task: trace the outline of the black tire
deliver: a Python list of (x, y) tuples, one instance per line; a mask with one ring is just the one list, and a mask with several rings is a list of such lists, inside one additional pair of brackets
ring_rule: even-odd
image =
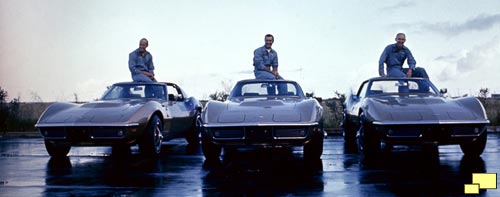
[(185, 138), (189, 145), (199, 145), (200, 139), (201, 126), (202, 126), (201, 114), (198, 110), (196, 114), (195, 113), (195, 118), (193, 126), (188, 130), (186, 131)]
[(141, 154), (148, 156), (157, 156), (160, 154), (163, 136), (162, 135), (163, 126), (162, 122), (158, 116), (157, 115), (153, 115), (149, 122), (143, 135), (143, 137), (139, 143), (139, 147)]
[(222, 148), (211, 141), (208, 136), (204, 135), (202, 135), (202, 140), (201, 144), (202, 148), (202, 151), (207, 161), (208, 160), (210, 161), (215, 160), (219, 160), (219, 157), (221, 153)]
[(460, 147), (465, 156), (470, 157), (479, 157), (483, 152), (484, 151), (487, 140), (487, 134), (485, 133), (479, 137), (476, 141), (470, 143), (466, 143), (460, 144)]
[(373, 155), (380, 152), (381, 148), (379, 136), (377, 134), (369, 124), (366, 120), (365, 114), (362, 112), (359, 117), (360, 117), (360, 126), (358, 131), (357, 132), (357, 136), (358, 150), (362, 152), (365, 155)]
[(311, 140), (307, 143), (304, 146), (303, 153), (304, 151), (304, 159), (307, 160), (311, 161), (314, 160), (318, 160), (320, 159), (323, 152), (323, 147), (324, 137), (323, 133), (316, 132), (313, 136)]
[(355, 143), (356, 141), (356, 131), (354, 126), (350, 121), (347, 116), (347, 115), (344, 114), (344, 119), (342, 123), (342, 128), (344, 140), (347, 143)]
[(46, 140), (45, 141), (45, 146), (47, 151), (50, 156), (55, 157), (66, 157), (69, 152), (71, 148), (71, 146), (67, 145), (62, 145), (51, 143), (50, 141)]

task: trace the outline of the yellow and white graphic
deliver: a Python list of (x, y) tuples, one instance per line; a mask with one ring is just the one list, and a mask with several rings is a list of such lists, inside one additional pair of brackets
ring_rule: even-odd
[(472, 184), (465, 184), (464, 187), (465, 194), (479, 194), (479, 189), (497, 189), (497, 173), (473, 173), (472, 176)]

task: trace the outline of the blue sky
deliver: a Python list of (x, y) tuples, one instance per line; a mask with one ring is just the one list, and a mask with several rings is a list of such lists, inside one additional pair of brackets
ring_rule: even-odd
[(414, 1), (370, 1), (366, 0), (348, 1), (229, 1), (127, 1), (1, 0), (0, 5), (0, 87), (9, 92), (9, 99), (20, 96), (21, 101), (74, 101), (74, 94), (78, 94), (79, 100), (87, 101), (100, 97), (107, 86), (115, 82), (131, 80), (127, 66), (128, 54), (138, 47), (139, 38), (146, 37), (150, 40), (149, 50), (153, 55), (158, 80), (178, 83), (190, 94), (200, 99), (205, 99), (213, 92), (231, 87), (236, 81), (254, 77), (252, 64), (253, 50), (264, 44), (264, 35), (268, 33), (275, 35), (274, 49), (278, 52), (281, 74), (284, 78), (298, 81), (304, 90), (325, 98), (333, 97), (335, 90), (347, 94), (352, 87), (357, 88), (361, 81), (378, 75), (378, 58), (386, 45), (393, 43), (396, 32), (407, 33), (407, 44), (417, 61), (417, 66), (426, 67), (432, 81), (440, 88), (447, 88), (452, 96), (467, 94), (476, 96), (480, 88), (489, 88), (491, 93), (500, 93), (499, 65), (500, 49), (500, 1), (494, 0), (468, 1), (464, 0)]

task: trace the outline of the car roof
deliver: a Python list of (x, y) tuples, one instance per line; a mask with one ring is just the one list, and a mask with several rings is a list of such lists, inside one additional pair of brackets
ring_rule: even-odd
[(136, 84), (141, 85), (146, 84), (150, 84), (165, 85), (165, 84), (170, 85), (176, 85), (175, 83), (169, 82), (119, 82), (112, 84), (115, 85), (129, 85)]
[(238, 81), (238, 83), (247, 83), (264, 82), (287, 82), (296, 83), (296, 81), (291, 80), (275, 79), (246, 79)]

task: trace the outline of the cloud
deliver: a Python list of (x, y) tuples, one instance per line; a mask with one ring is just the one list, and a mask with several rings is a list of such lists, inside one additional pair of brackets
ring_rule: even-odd
[(411, 7), (416, 5), (416, 2), (414, 1), (407, 0), (405, 1), (401, 1), (394, 5), (387, 6), (380, 9), (380, 10), (384, 11), (398, 9), (402, 8), (406, 8)]
[(474, 47), (466, 51), (456, 52), (458, 53), (436, 58), (437, 59), (450, 59), (449, 57), (457, 58), (453, 61), (440, 61), (439, 64), (443, 66), (443, 68), (438, 75), (435, 75), (436, 79), (449, 87), (455, 87), (456, 89), (467, 90), (478, 90), (482, 87), (488, 87), (494, 90), (498, 90), (500, 88), (497, 75), (500, 73), (500, 68), (498, 65), (497, 60), (500, 55), (500, 37), (496, 37), (489, 41)]
[(500, 14), (490, 15), (486, 15), (482, 14), (484, 15), (479, 15), (460, 24), (453, 24), (449, 22), (436, 23), (432, 24), (424, 24), (421, 26), (425, 29), (447, 35), (458, 35), (465, 32), (472, 31), (481, 31), (489, 29), (498, 24), (500, 24)]
[(436, 57), (434, 60), (437, 61), (446, 61), (455, 60), (460, 57), (456, 54), (448, 54), (450, 55), (445, 55)]

